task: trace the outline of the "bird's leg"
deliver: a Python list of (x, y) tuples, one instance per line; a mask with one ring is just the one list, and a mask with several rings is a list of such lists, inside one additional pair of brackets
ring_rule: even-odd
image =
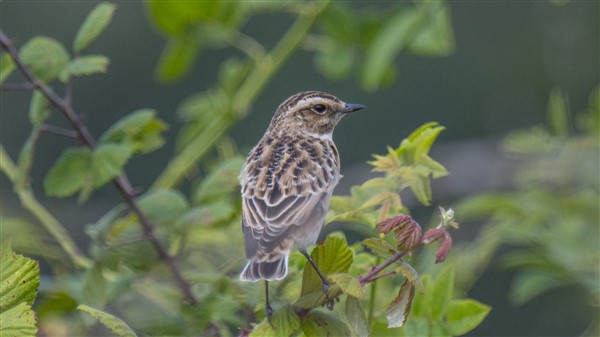
[(320, 278), (321, 278), (323, 285), (322, 289), (325, 295), (326, 303), (328, 309), (332, 310), (334, 302), (329, 297), (328, 292), (330, 285), (329, 281), (327, 279), (319, 269), (314, 261), (307, 252), (306, 250), (300, 250), (300, 251), (307, 259), (317, 273)]
[(267, 319), (272, 328), (273, 326), (273, 325), (271, 321), (271, 315), (273, 311), (273, 310), (270, 304), (269, 297), (269, 291), (268, 282), (269, 281), (265, 280), (265, 293), (266, 303), (264, 311)]

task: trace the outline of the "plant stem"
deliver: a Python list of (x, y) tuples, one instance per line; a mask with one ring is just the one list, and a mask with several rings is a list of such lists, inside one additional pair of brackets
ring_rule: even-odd
[[(24, 208), (28, 210), (35, 216), (48, 232), (52, 235), (62, 248), (75, 266), (82, 268), (86, 268), (90, 267), (92, 263), (79, 249), (69, 235), (68, 232), (52, 214), (37, 201), (31, 189), (27, 186), (14, 190)], [(18, 178), (18, 169), (14, 163), (5, 151), (4, 147), (0, 143), (0, 169), (8, 178), (14, 184)]]
[(232, 104), (233, 114), (219, 114), (205, 129), (202, 133), (197, 135), (182, 151), (173, 158), (150, 189), (171, 188), (179, 184), (188, 173), (195, 167), (197, 163), (238, 119), (244, 117), (245, 113), (261, 91), (289, 57), (299, 46), (317, 18), (329, 4), (330, 0), (313, 2), (306, 6), (302, 13), (296, 20), (274, 48), (260, 62), (256, 62), (254, 67), (232, 98)]
[(374, 266), (366, 275), (359, 276), (358, 280), (362, 286), (377, 279), (376, 275), (389, 266), (398, 260), (402, 257), (408, 253), (405, 251), (398, 251), (393, 255), (389, 259), (378, 265)]
[[(174, 258), (167, 252), (160, 242), (154, 231), (154, 226), (141, 210), (135, 199), (136, 193), (129, 180), (125, 172), (113, 179), (113, 183), (117, 188), (128, 206), (138, 219), (145, 237), (157, 252), (160, 259), (165, 263), (172, 274), (186, 301), (193, 305), (198, 303), (191, 290), (191, 286), (183, 277), (175, 262)], [(42, 92), (45, 96), (55, 108), (62, 112), (76, 132), (79, 139), (90, 148), (93, 149), (98, 145), (96, 141), (70, 104), (70, 93), (67, 100), (60, 97), (52, 91), (50, 87), (40, 82), (37, 78), (25, 64), (19, 56), (17, 51), (3, 31), (0, 31), (0, 43), (3, 49), (7, 51), (11, 56), (16, 65), (34, 87)]]

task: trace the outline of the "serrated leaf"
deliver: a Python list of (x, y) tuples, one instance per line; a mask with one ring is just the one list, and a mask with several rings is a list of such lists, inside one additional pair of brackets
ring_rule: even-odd
[(69, 62), (69, 56), (66, 50), (61, 43), (52, 38), (41, 36), (37, 36), (28, 41), (21, 49), (19, 54), (24, 63), (28, 66), (36, 77), (43, 82), (49, 82), (55, 78)]
[(369, 336), (369, 325), (366, 314), (365, 309), (362, 303), (358, 298), (352, 297), (347, 297), (346, 301), (345, 314), (346, 320), (356, 336), (365, 337)]
[(37, 332), (35, 314), (31, 309), (31, 305), (35, 299), (39, 285), (39, 266), (38, 262), (14, 253), (11, 248), (9, 243), (3, 242), (0, 252), (0, 336), (35, 336)]
[(427, 294), (429, 302), (429, 309), (431, 318), (435, 320), (441, 320), (444, 315), (449, 304), (453, 296), (454, 284), (454, 268), (450, 266), (443, 269), (437, 276), (431, 288)]
[(149, 109), (141, 109), (135, 111), (119, 120), (104, 133), (99, 140), (104, 143), (120, 143), (130, 145), (135, 153), (146, 153), (155, 150), (164, 144), (164, 140), (160, 134), (168, 127), (163, 121), (155, 117), (156, 111)]
[(39, 91), (33, 91), (32, 97), (30, 102), (29, 113), (29, 119), (31, 124), (35, 126), (39, 125), (47, 119), (50, 115), (50, 104), (46, 97)]
[(271, 325), (265, 318), (260, 324), (255, 327), (249, 335), (250, 337), (257, 336), (255, 337), (264, 336), (290, 336), (297, 332), (300, 328), (300, 319), (294, 310), (293, 306), (287, 305), (276, 311), (271, 316)]
[(83, 187), (87, 179), (91, 179), (91, 158), (92, 154), (91, 150), (84, 148), (67, 148), (62, 154), (47, 174), (44, 180), (44, 187), (45, 191), (48, 196), (66, 197), (73, 194)]
[(78, 57), (69, 62), (59, 75), (59, 79), (63, 82), (65, 82), (71, 77), (76, 77), (84, 75), (89, 75), (99, 73), (106, 73), (109, 64), (109, 60), (106, 56), (98, 55), (87, 55), (85, 56)]
[(406, 321), (411, 310), (412, 302), (414, 295), (415, 291), (415, 287), (407, 278), (401, 286), (398, 295), (386, 310), (386, 317), (388, 324), (390, 328), (403, 326)]
[(395, 269), (400, 272), (407, 280), (413, 284), (418, 292), (423, 293), (425, 290), (424, 286), (417, 271), (408, 263), (404, 261), (400, 261), (400, 265)]
[(328, 276), (331, 281), (339, 286), (344, 293), (355, 298), (362, 299), (364, 295), (364, 291), (359, 282), (356, 278), (346, 273), (335, 273), (337, 274), (332, 274)]
[(471, 299), (463, 299), (461, 300), (453, 300), (448, 306), (446, 314), (446, 327), (450, 334), (454, 336), (462, 335), (472, 330), (480, 324), (490, 312), (491, 307)]
[[(339, 273), (344, 273), (348, 271), (353, 259), (353, 254), (346, 242), (343, 238), (332, 236), (328, 236), (323, 243), (316, 246), (310, 255), (325, 277), (332, 274)], [(302, 283), (301, 298), (310, 295), (314, 295), (317, 300), (310, 305), (310, 307), (315, 307), (320, 305), (324, 302), (325, 298), (322, 288), (322, 281), (312, 266), (307, 262), (304, 268)], [(335, 287), (331, 287), (329, 292), (332, 293)], [(306, 305), (310, 303), (302, 302)]]
[(350, 328), (342, 321), (335, 316), (331, 314), (315, 310), (311, 310), (304, 318), (301, 323), (302, 330), (306, 336), (351, 336)]
[(79, 29), (75, 37), (73, 44), (73, 50), (77, 53), (81, 52), (84, 49), (102, 33), (109, 24), (116, 9), (116, 5), (104, 2), (97, 5), (90, 12)]
[(363, 239), (362, 244), (371, 250), (375, 254), (385, 259), (389, 258), (396, 253), (396, 249), (389, 243), (385, 240), (381, 238), (368, 238), (364, 240)]
[(182, 193), (176, 190), (164, 189), (159, 189), (148, 193), (139, 199), (139, 205), (143, 212), (153, 223), (167, 225), (174, 223), (175, 219), (184, 213), (188, 206), (188, 203)]
[(131, 156), (133, 151), (128, 145), (122, 144), (100, 144), (94, 151), (92, 157), (93, 181), (93, 185), (95, 188), (100, 187), (119, 175), (123, 172), (123, 167)]
[(110, 314), (93, 308), (86, 305), (80, 305), (76, 308), (91, 315), (117, 335), (121, 337), (136, 337), (136, 335), (130, 327), (124, 322), (120, 319)]
[(20, 304), (7, 310), (0, 312), (0, 336), (34, 337), (37, 335), (36, 318), (35, 313), (31, 310), (31, 306), (25, 303), (20, 303)]
[(0, 312), (7, 310), (16, 306), (20, 303), (33, 304), (39, 284), (39, 266), (38, 262), (27, 258), (13, 252), (8, 243), (3, 243), (1, 252), (0, 281)]
[(14, 62), (9, 54), (5, 52), (1, 52), (0, 55), (0, 83), (2, 83), (11, 75), (15, 68), (15, 66)]

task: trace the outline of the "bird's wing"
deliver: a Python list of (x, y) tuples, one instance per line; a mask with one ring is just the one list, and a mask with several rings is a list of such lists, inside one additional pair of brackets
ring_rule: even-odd
[(311, 160), (307, 158), (298, 160), (285, 154), (273, 165), (253, 165), (252, 161), (247, 164), (242, 176), (242, 225), (246, 240), (246, 254), (250, 257), (254, 255), (257, 249), (265, 254), (276, 248), (293, 228), (303, 224), (312, 213), (321, 200), (327, 196), (335, 186), (339, 177), (337, 169), (332, 164), (336, 161), (318, 160)]

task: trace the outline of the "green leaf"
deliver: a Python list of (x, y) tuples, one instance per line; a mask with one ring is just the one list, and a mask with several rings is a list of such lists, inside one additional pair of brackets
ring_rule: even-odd
[(15, 66), (14, 62), (9, 54), (5, 52), (1, 52), (0, 55), (0, 83), (2, 83), (11, 75), (15, 68)]
[(28, 41), (21, 49), (19, 54), (23, 61), (31, 70), (38, 79), (43, 82), (49, 82), (58, 76), (58, 75), (69, 62), (69, 56), (63, 45), (54, 39), (43, 36), (37, 36)]
[(76, 308), (91, 315), (117, 335), (121, 337), (136, 337), (136, 335), (130, 327), (124, 322), (120, 319), (110, 314), (93, 308), (86, 305), (80, 305)]
[(386, 310), (386, 317), (388, 324), (390, 328), (403, 326), (407, 319), (410, 312), (415, 291), (415, 286), (410, 282), (406, 279), (400, 288), (398, 295)]
[(414, 315), (407, 321), (404, 327), (406, 331), (406, 336), (432, 336), (439, 337), (439, 336), (432, 334), (432, 327), (430, 327), (430, 323), (427, 318), (422, 317), (418, 317)]
[(19, 255), (13, 252), (9, 243), (3, 241), (0, 252), (0, 336), (35, 336), (37, 332), (35, 313), (30, 309), (36, 296), (40, 281), (39, 274), (39, 266), (38, 262)]
[[(548, 290), (564, 285), (565, 281), (553, 275), (544, 272), (532, 271), (519, 271), (512, 283), (510, 291), (510, 301), (517, 306), (525, 303)], [(554, 266), (554, 270), (558, 269)]]
[(334, 315), (316, 310), (310, 310), (301, 322), (302, 330), (306, 336), (351, 336), (351, 332), (349, 327), (344, 322), (340, 320)]
[(422, 14), (415, 10), (411, 9), (399, 10), (399, 12), (385, 23), (375, 40), (367, 49), (362, 75), (362, 84), (364, 88), (371, 91), (378, 88), (386, 77), (393, 69), (393, 61), (396, 56), (407, 44), (422, 20)]
[(95, 307), (102, 307), (106, 304), (107, 286), (107, 282), (103, 274), (101, 265), (97, 263), (92, 267), (84, 272), (81, 282), (82, 290), (80, 302), (82, 302)]
[(457, 336), (465, 334), (472, 330), (480, 324), (490, 311), (491, 307), (471, 299), (463, 299), (461, 300), (453, 300), (448, 306), (446, 314), (446, 327), (451, 335)]
[(551, 93), (549, 99), (547, 113), (547, 117), (552, 130), (554, 135), (561, 136), (565, 137), (569, 135), (569, 123), (568, 119), (569, 117), (567, 99), (566, 94), (558, 89), (554, 89)]
[(172, 224), (175, 220), (178, 217), (184, 213), (188, 206), (187, 200), (185, 198), (182, 193), (176, 190), (160, 189), (148, 193), (139, 199), (139, 205), (145, 215), (155, 224), (168, 225)]
[(160, 147), (165, 143), (160, 133), (168, 127), (163, 121), (155, 117), (156, 111), (149, 109), (141, 109), (135, 111), (119, 120), (104, 133), (99, 140), (104, 143), (121, 143), (131, 146), (135, 153), (145, 153), (150, 152)]
[(417, 3), (419, 11), (424, 13), (425, 21), (421, 26), (421, 28), (410, 41), (408, 48), (413, 53), (426, 56), (442, 56), (450, 54), (454, 49), (454, 41), (452, 29), (450, 10), (448, 3), (445, 1), (421, 1)]
[(20, 303), (20, 304), (0, 313), (0, 336), (5, 336), (34, 337), (37, 335), (36, 318), (35, 313), (31, 310), (31, 306), (25, 303)]
[(385, 259), (389, 258), (396, 253), (396, 249), (389, 243), (385, 240), (381, 238), (377, 238), (373, 237), (374, 238), (368, 238), (362, 241), (363, 245), (368, 248), (375, 254)]
[(239, 195), (239, 184), (238, 177), (245, 161), (245, 157), (237, 156), (220, 163), (213, 169), (209, 175), (204, 178), (196, 190), (194, 191), (193, 200), (195, 204), (202, 204), (211, 201), (220, 200), (234, 193)]
[(360, 284), (360, 282), (354, 277), (349, 274), (345, 273), (338, 273), (329, 275), (329, 279), (334, 283), (338, 285), (344, 293), (355, 298), (362, 299), (364, 295), (364, 291)]
[(198, 225), (212, 225), (221, 223), (230, 219), (236, 212), (236, 207), (233, 206), (231, 202), (215, 201), (217, 202), (211, 202), (191, 209), (182, 216), (179, 224), (187, 228)]
[(76, 77), (84, 75), (90, 75), (98, 73), (106, 73), (109, 64), (109, 60), (106, 56), (100, 55), (87, 55), (85, 56), (78, 57), (69, 62), (59, 75), (59, 79), (63, 82), (65, 82), (71, 77)]
[(253, 329), (249, 336), (257, 336), (255, 337), (264, 336), (290, 336), (297, 332), (300, 328), (300, 319), (294, 310), (293, 305), (287, 305), (276, 311), (271, 316), (272, 325), (265, 319)]
[(324, 75), (334, 80), (340, 80), (347, 78), (351, 71), (355, 58), (355, 53), (354, 48), (333, 43), (315, 55), (315, 65)]
[(454, 268), (450, 266), (443, 269), (437, 276), (433, 284), (431, 289), (428, 289), (428, 294), (430, 317), (434, 320), (441, 320), (453, 296), (454, 284)]
[(81, 52), (84, 49), (103, 32), (110, 22), (116, 8), (116, 5), (104, 2), (97, 5), (88, 15), (79, 29), (73, 43), (73, 50), (77, 53)]
[(413, 284), (418, 292), (423, 293), (425, 290), (424, 286), (421, 281), (419, 275), (415, 269), (408, 263), (404, 261), (400, 260), (400, 265), (395, 269), (398, 271), (410, 282)]
[(347, 297), (346, 301), (345, 314), (346, 320), (352, 329), (355, 335), (361, 337), (365, 337), (369, 336), (369, 325), (366, 314), (365, 309), (363, 305), (359, 299), (354, 297)]
[(168, 43), (163, 52), (159, 60), (156, 70), (156, 76), (159, 81), (166, 83), (173, 82), (179, 79), (185, 74), (187, 73), (192, 66), (200, 49), (200, 40), (196, 33), (192, 30), (191, 30), (184, 34), (178, 35), (169, 39)]
[(35, 126), (39, 125), (47, 119), (50, 115), (50, 103), (45, 96), (41, 92), (37, 90), (33, 92), (32, 97), (30, 102), (29, 113), (29, 119), (31, 124)]
[(18, 174), (15, 180), (14, 187), (15, 191), (22, 191), (29, 186), (30, 182), (30, 178), (29, 173), (31, 169), (35, 152), (35, 145), (38, 139), (39, 139), (40, 131), (38, 127), (34, 127), (30, 135), (27, 139), (23, 145), (19, 154), (18, 161)]
[(73, 194), (83, 187), (87, 180), (91, 179), (91, 173), (92, 169), (91, 165), (92, 151), (86, 148), (67, 148), (62, 154), (47, 174), (44, 180), (44, 187), (45, 191), (48, 196), (66, 197)]
[(122, 173), (123, 171), (123, 167), (131, 156), (133, 151), (128, 145), (120, 144), (100, 144), (94, 151), (92, 157), (92, 166), (94, 181), (93, 186), (97, 188), (105, 184)]
[[(353, 260), (353, 254), (351, 250), (347, 245), (345, 239), (334, 236), (328, 236), (323, 243), (316, 246), (310, 255), (318, 267), (325, 277), (332, 274), (347, 272)], [(312, 266), (307, 262), (304, 268), (302, 283), (301, 297), (297, 303), (301, 303), (303, 308), (309, 308), (318, 306), (324, 304), (325, 296), (322, 290), (322, 281)], [(335, 287), (331, 287), (329, 291), (331, 295), (335, 291)], [(306, 295), (308, 297), (303, 299)]]
[(162, 32), (170, 36), (175, 36), (181, 33), (192, 24), (206, 21), (216, 16), (223, 5), (222, 1), (173, 1), (151, 0), (147, 2), (150, 15), (154, 22)]

